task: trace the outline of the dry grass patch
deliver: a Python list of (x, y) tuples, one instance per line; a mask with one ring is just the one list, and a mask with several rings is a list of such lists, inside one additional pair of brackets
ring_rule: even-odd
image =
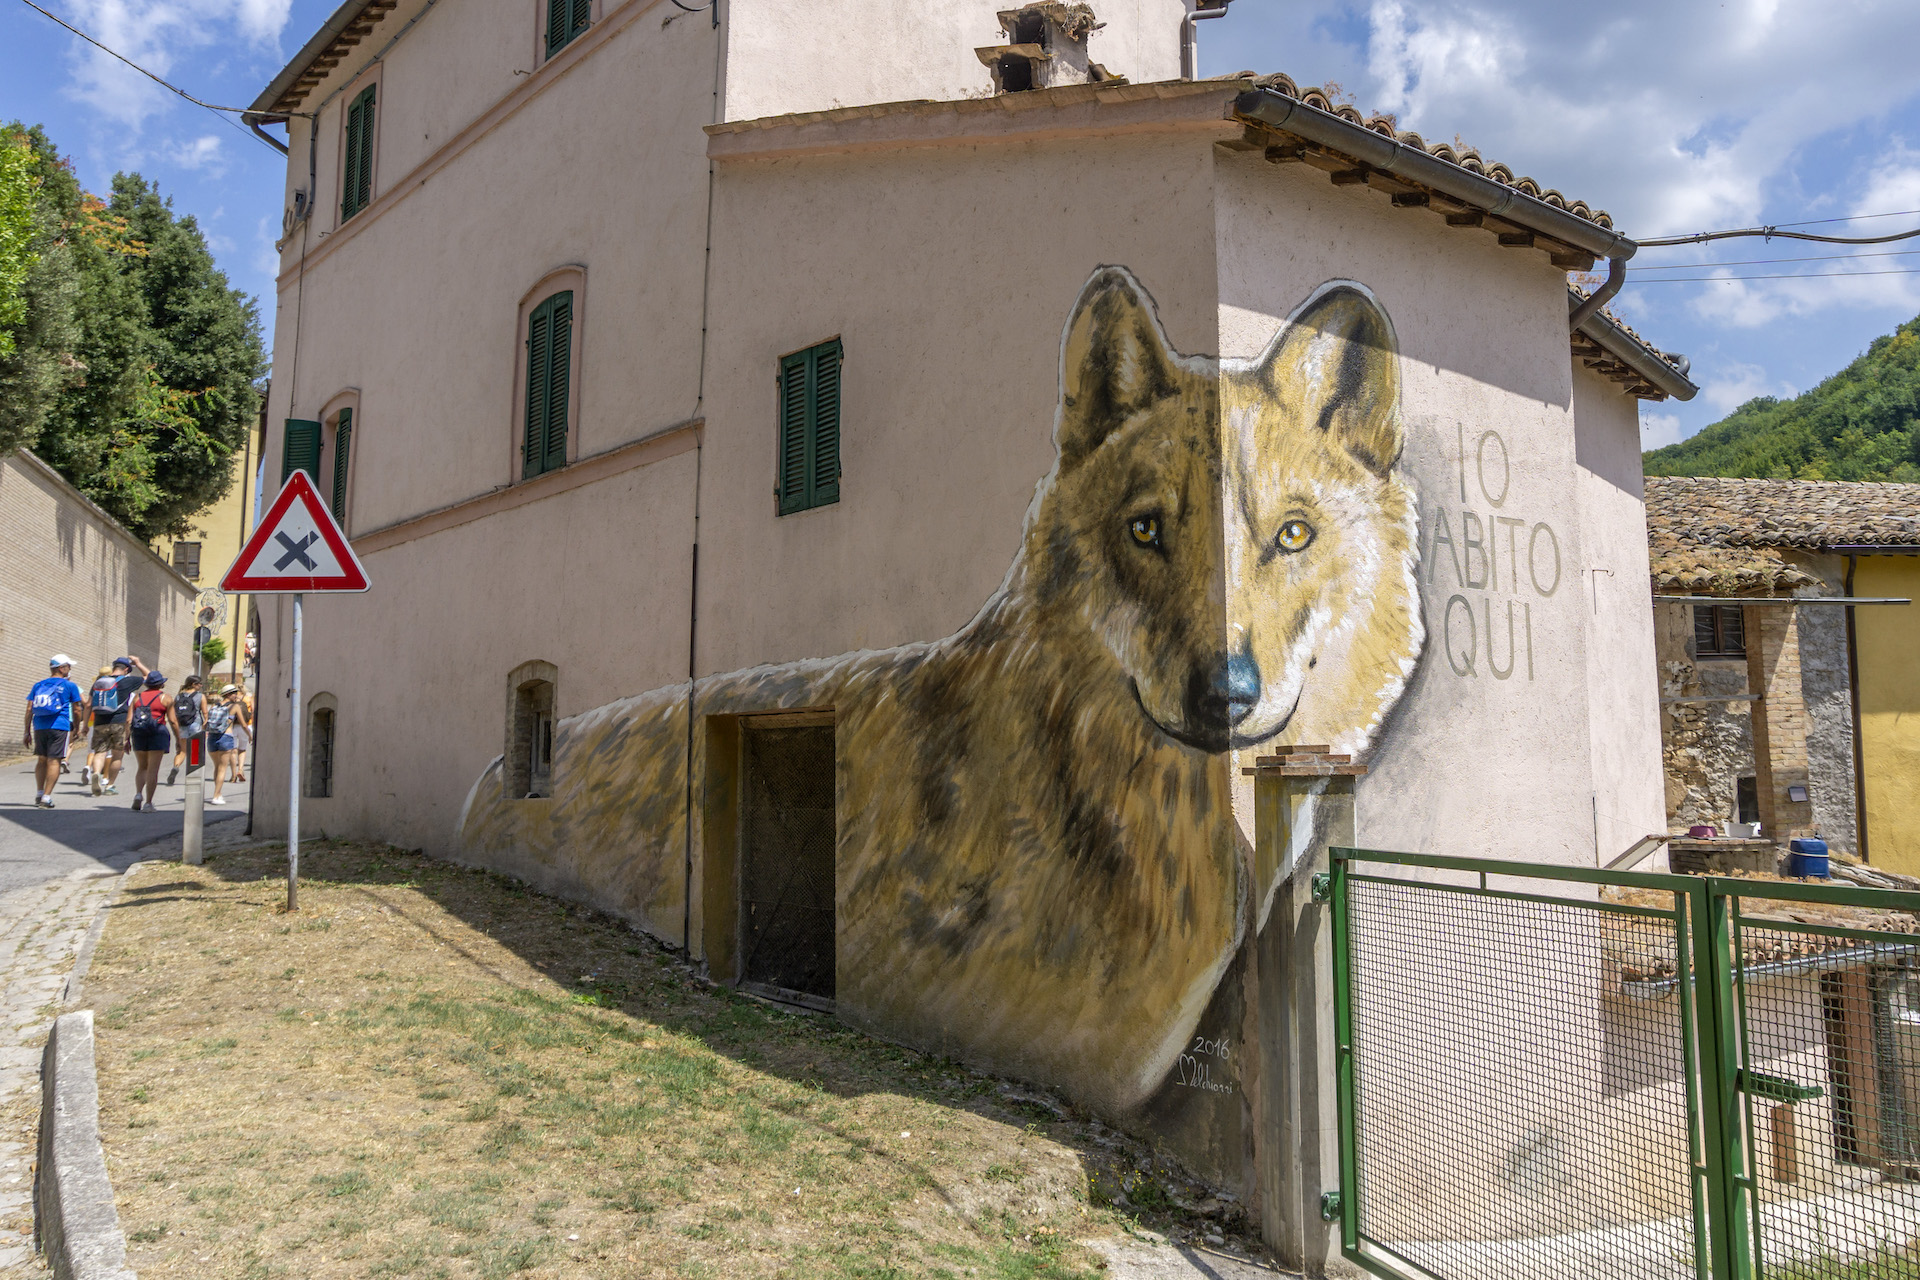
[(1127, 1187), (1135, 1202), (1172, 1209), (1181, 1184), (1108, 1131), (1009, 1099), (990, 1080), (852, 1032), (830, 1019), (760, 1004), (701, 984), (673, 956), (616, 922), (554, 902), (507, 881), (396, 850), (334, 843), (303, 850), (302, 912), (282, 912), (284, 851), (276, 846), (217, 853), (204, 868), (158, 863), (136, 872), (97, 949), (89, 987), (98, 1015), (102, 1128), (133, 1265), (144, 1277), (972, 1276), (1043, 1280), (1092, 1275), (1102, 1263), (1077, 1241), (1129, 1227), (1097, 1187)]

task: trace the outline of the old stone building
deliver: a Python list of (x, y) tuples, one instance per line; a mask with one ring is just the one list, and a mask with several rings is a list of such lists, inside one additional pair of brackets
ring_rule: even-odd
[(1920, 752), (1920, 620), (1894, 601), (1911, 600), (1920, 578), (1920, 485), (1659, 477), (1646, 481), (1668, 815), (1671, 827), (1754, 823), (1776, 840), (1817, 833), (1834, 848), (1898, 871), (1920, 873), (1920, 813), (1914, 783)]

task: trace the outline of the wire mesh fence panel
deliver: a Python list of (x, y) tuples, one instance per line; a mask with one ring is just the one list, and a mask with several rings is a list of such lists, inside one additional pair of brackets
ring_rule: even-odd
[(1920, 936), (1821, 926), (1779, 916), (1808, 916), (1779, 902), (1743, 901), (1736, 939), (1746, 1109), (1754, 1186), (1757, 1272), (1770, 1280), (1853, 1280), (1920, 1276), (1920, 1034)]
[(1356, 874), (1346, 877), (1356, 1216), (1364, 1244), (1443, 1280), (1640, 1280), (1698, 1274), (1688, 1047), (1683, 1035), (1680, 924), (1672, 893), (1643, 895), (1652, 905), (1625, 905), (1582, 896), (1548, 898)]

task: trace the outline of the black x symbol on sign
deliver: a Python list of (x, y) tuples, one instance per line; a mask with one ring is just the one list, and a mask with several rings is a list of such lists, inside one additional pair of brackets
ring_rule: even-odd
[(291, 564), (297, 560), (303, 568), (312, 569), (317, 567), (316, 562), (307, 555), (307, 548), (320, 541), (318, 533), (310, 533), (297, 543), (284, 532), (276, 532), (274, 536), (276, 541), (286, 548), (286, 553), (275, 562), (274, 569), (283, 571)]

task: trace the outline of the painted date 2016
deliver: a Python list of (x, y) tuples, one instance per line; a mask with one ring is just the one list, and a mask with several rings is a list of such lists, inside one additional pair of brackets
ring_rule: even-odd
[(1216, 1079), (1214, 1073), (1216, 1065), (1224, 1076), (1231, 1059), (1231, 1043), (1224, 1037), (1212, 1039), (1197, 1035), (1188, 1050), (1180, 1055), (1176, 1064), (1176, 1080), (1179, 1085), (1214, 1092), (1231, 1092), (1235, 1086), (1228, 1080)]

